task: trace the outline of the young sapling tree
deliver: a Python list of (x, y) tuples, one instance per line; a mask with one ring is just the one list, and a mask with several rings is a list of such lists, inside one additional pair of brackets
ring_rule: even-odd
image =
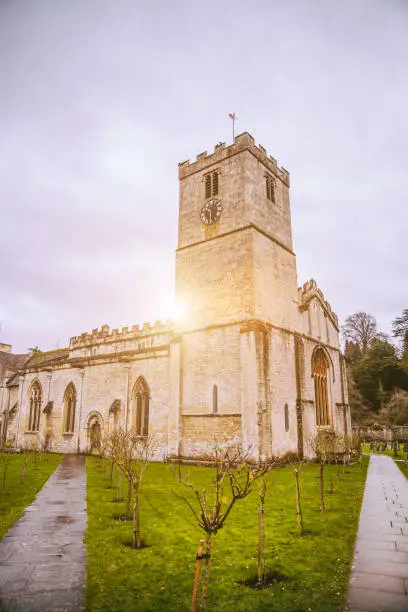
[(315, 436), (310, 439), (310, 444), (313, 451), (319, 464), (319, 481), (320, 503), (320, 510), (325, 511), (324, 480), (324, 469), (330, 459), (334, 457), (335, 451), (336, 436), (334, 432), (323, 430), (318, 432)]
[[(199, 491), (186, 475), (179, 471), (179, 483), (191, 491), (192, 495), (188, 497), (181, 491), (180, 496), (185, 502), (195, 518), (197, 524), (206, 534), (205, 570), (202, 585), (201, 609), (206, 609), (206, 601), (209, 578), (212, 540), (212, 536), (221, 530), (237, 501), (246, 497), (251, 491), (256, 480), (266, 475), (270, 468), (270, 464), (256, 464), (249, 461), (248, 456), (239, 449), (228, 448), (224, 449), (217, 447), (212, 455), (207, 458), (214, 466), (215, 473), (210, 485), (210, 490)], [(191, 610), (194, 611), (196, 607), (196, 590), (194, 590)]]
[(11, 454), (7, 452), (6, 451), (6, 442), (4, 441), (0, 450), (0, 457), (3, 469), (2, 470), (2, 490), (6, 489), (6, 484), (8, 468), (9, 463)]
[(264, 511), (267, 486), (267, 481), (265, 476), (258, 479), (258, 582), (257, 580), (258, 587), (262, 587), (266, 581), (266, 570), (265, 547)]
[[(133, 527), (132, 548), (141, 549), (140, 526), (139, 493), (144, 474), (147, 467), (154, 457), (157, 447), (156, 441), (153, 437), (145, 436), (138, 436), (132, 432), (126, 431), (119, 427), (108, 436), (107, 450), (109, 455), (128, 481), (127, 516), (133, 519)], [(131, 516), (131, 509), (132, 493), (133, 495), (133, 511)]]

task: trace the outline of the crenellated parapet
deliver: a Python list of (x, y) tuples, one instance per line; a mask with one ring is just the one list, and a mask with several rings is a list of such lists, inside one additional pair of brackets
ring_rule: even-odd
[(119, 356), (121, 353), (142, 352), (151, 349), (156, 346), (162, 346), (169, 343), (169, 337), (173, 332), (173, 324), (171, 320), (163, 321), (158, 320), (153, 323), (146, 322), (142, 326), (136, 325), (119, 329), (110, 329), (109, 325), (104, 325), (100, 328), (93, 329), (91, 333), (86, 332), (70, 339), (69, 356), (70, 360), (75, 360), (79, 358), (84, 358), (101, 357), (111, 355), (115, 355)]
[(218, 143), (215, 147), (213, 153), (208, 155), (207, 150), (197, 155), (196, 160), (192, 162), (189, 160), (179, 163), (179, 176), (180, 180), (192, 174), (205, 169), (224, 160), (229, 157), (245, 150), (250, 151), (267, 169), (284, 183), (288, 188), (290, 185), (290, 179), (289, 172), (282, 167), (278, 167), (276, 159), (269, 155), (264, 147), (260, 145), (256, 145), (254, 139), (247, 131), (234, 137), (234, 143), (228, 146), (224, 143)]
[(316, 297), (319, 301), (329, 317), (331, 318), (336, 328), (339, 329), (338, 316), (333, 312), (329, 302), (325, 300), (323, 293), (318, 287), (316, 281), (313, 279), (311, 279), (302, 285), (304, 286), (298, 288), (298, 293), (299, 307), (301, 311), (307, 309), (312, 299)]

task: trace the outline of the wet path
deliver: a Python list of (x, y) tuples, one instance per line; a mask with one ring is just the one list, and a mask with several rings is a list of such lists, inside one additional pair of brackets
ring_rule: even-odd
[(43, 487), (32, 504), (26, 509), (24, 514), (8, 532), (0, 543), (0, 612), (67, 612), (81, 610), (84, 590), (86, 566), (86, 556), (83, 538), (86, 527), (86, 479), (84, 458), (76, 455), (67, 455)]
[(408, 481), (390, 457), (383, 455), (371, 455), (364, 495), (348, 594), (348, 611), (353, 612), (394, 612), (408, 612)]

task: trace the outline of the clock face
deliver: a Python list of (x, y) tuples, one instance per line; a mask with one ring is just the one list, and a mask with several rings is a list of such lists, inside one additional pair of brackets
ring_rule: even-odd
[(222, 210), (222, 206), (220, 200), (216, 199), (212, 199), (205, 203), (201, 210), (200, 217), (203, 224), (208, 225), (215, 223), (221, 216)]

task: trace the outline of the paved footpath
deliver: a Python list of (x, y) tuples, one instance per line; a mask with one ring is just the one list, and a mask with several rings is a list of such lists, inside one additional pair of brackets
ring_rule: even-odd
[(76, 455), (67, 455), (43, 487), (32, 504), (25, 510), (24, 514), (7, 533), (0, 543), (0, 610), (6, 612), (68, 612), (81, 610), (82, 606), (86, 567), (85, 547), (83, 540), (86, 523), (86, 482), (84, 458)]
[(391, 458), (385, 455), (371, 455), (362, 508), (348, 593), (348, 611), (353, 612), (394, 612), (408, 612), (408, 481)]

